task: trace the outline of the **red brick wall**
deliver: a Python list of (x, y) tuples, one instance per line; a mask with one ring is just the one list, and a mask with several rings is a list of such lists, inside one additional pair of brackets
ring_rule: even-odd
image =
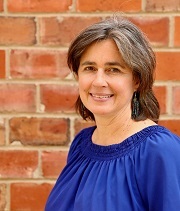
[(160, 123), (180, 135), (180, 13), (179, 0), (168, 1), (164, 0), (90, 0), (46, 0), (42, 1), (36, 0), (23, 1), (19, 0), (0, 0), (0, 119), (0, 211), (43, 211), (44, 205), (48, 195), (59, 173), (65, 164), (70, 142), (79, 130), (86, 125), (75, 113), (73, 107), (77, 94), (77, 86), (66, 65), (66, 53), (70, 42), (81, 29), (118, 11), (122, 11), (147, 34), (157, 55), (157, 74), (155, 86), (155, 91), (161, 106), (161, 118)]

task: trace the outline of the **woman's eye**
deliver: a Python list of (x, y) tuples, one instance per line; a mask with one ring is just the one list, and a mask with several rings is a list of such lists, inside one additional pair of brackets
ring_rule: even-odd
[(92, 66), (87, 66), (89, 67), (85, 67), (84, 70), (87, 71), (95, 71), (96, 69)]
[(107, 72), (112, 73), (117, 73), (121, 72), (120, 69), (116, 68), (109, 68), (108, 67)]

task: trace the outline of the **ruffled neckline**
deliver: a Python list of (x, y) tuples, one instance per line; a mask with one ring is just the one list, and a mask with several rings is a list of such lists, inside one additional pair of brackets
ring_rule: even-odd
[(155, 133), (158, 132), (163, 131), (165, 128), (162, 126), (156, 125), (152, 125), (154, 126), (149, 126), (134, 134), (126, 139), (120, 143), (105, 146), (96, 144), (92, 142), (92, 135), (94, 131), (96, 128), (96, 126), (91, 127), (87, 129), (85, 129), (81, 135), (81, 152), (87, 157), (98, 160), (110, 160), (122, 157), (128, 154), (134, 149), (137, 147), (150, 136)]

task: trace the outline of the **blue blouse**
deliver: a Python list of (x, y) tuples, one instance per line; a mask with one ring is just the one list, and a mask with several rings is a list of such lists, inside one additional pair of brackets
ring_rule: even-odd
[(68, 155), (67, 164), (60, 175), (48, 199), (45, 209), (45, 211), (180, 211), (180, 138), (162, 126), (154, 125), (156, 126), (150, 126), (131, 136), (119, 144), (115, 144), (107, 146), (98, 145), (93, 143), (91, 138), (95, 127), (86, 128), (79, 133), (75, 138), (72, 144)]

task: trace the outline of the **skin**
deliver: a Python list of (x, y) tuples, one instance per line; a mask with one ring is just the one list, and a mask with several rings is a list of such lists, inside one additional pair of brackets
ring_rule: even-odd
[[(112, 39), (108, 39), (101, 41), (97, 42), (90, 45), (83, 54), (80, 61), (80, 65), (78, 70), (78, 74), (77, 78), (79, 86), (79, 91), (80, 97), (84, 105), (94, 114), (96, 122), (97, 127), (92, 137), (93, 141), (97, 144), (104, 145), (108, 145), (120, 142), (131, 135), (135, 132), (132, 126), (135, 122), (131, 118), (131, 102), (134, 91), (136, 91), (138, 87), (138, 82), (133, 80), (132, 71), (128, 68), (124, 62), (120, 53), (115, 43)], [(111, 139), (114, 137), (114, 140)]]

